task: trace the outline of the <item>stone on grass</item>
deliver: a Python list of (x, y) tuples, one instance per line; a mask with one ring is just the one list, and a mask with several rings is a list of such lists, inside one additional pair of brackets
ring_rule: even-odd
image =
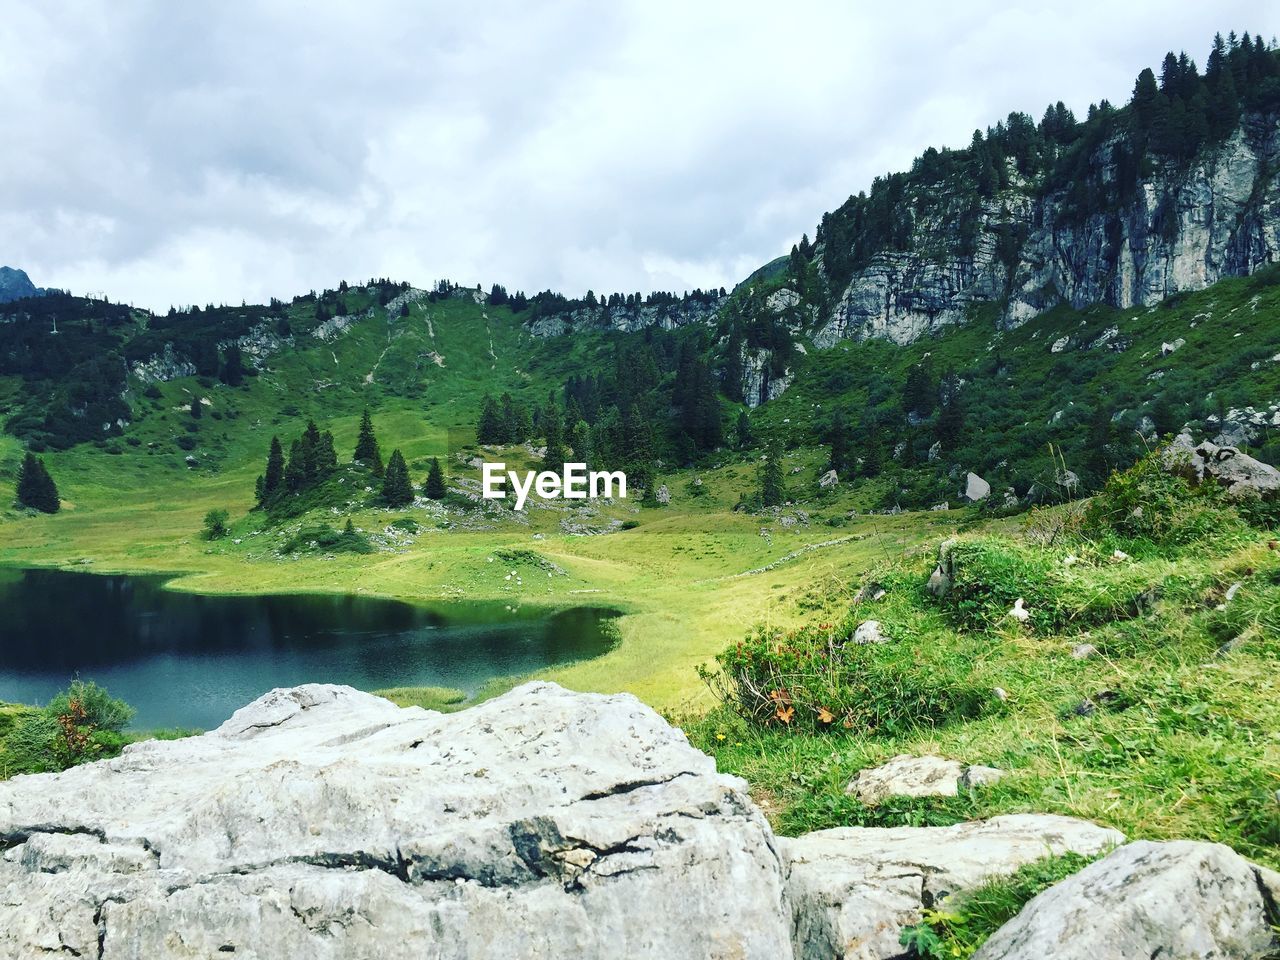
[(989, 496), (991, 492), (990, 484), (976, 473), (969, 472), (966, 477), (965, 498), (971, 502), (978, 502)]
[(1056, 815), (1020, 814), (944, 827), (840, 828), (818, 831), (795, 839), (778, 839), (789, 865), (788, 893), (792, 912), (795, 956), (799, 960), (830, 960), (838, 957), (877, 960), (904, 956), (898, 937), (902, 928), (920, 922), (923, 910), (953, 893), (974, 888), (990, 878), (1008, 875), (1022, 866), (1048, 856), (1073, 852), (1093, 856), (1125, 840), (1120, 833), (1085, 821)]
[(1098, 655), (1099, 651), (1093, 644), (1087, 643), (1081, 643), (1074, 646), (1070, 655), (1075, 659), (1087, 659), (1092, 657)]
[(1191, 841), (1141, 841), (1128, 844), (1033, 898), (1016, 917), (998, 930), (976, 954), (976, 960), (1129, 960), (1136, 958), (1248, 960), (1273, 956), (1280, 945), (1271, 929), (1280, 892), (1280, 875), (1250, 863), (1225, 845)]
[(818, 482), (820, 489), (826, 489), (835, 486), (838, 482), (838, 475), (836, 470), (832, 469), (822, 475)]
[(1190, 435), (1183, 432), (1165, 449), (1164, 462), (1166, 469), (1197, 484), (1211, 480), (1223, 487), (1230, 498), (1237, 499), (1257, 498), (1270, 499), (1280, 496), (1280, 470), (1244, 454), (1232, 446), (1219, 446), (1209, 441), (1194, 444)]
[[(856, 774), (846, 787), (845, 793), (854, 794), (866, 805), (874, 806), (892, 797), (957, 796), (961, 786), (968, 788), (993, 782), (1005, 772), (990, 767), (965, 765), (955, 760), (930, 755), (920, 756), (900, 754), (878, 767), (865, 769)], [(976, 771), (972, 780), (967, 779), (969, 770)]]
[(409, 960), (416, 957), (743, 958), (774, 960), (791, 952), (783, 870), (771, 832), (740, 779), (716, 773), (715, 764), (650, 709), (629, 695), (577, 694), (536, 682), (454, 715), (404, 708), (347, 687), (316, 684), (272, 692), (242, 709), (216, 731), (190, 739), (133, 744), (117, 759), (0, 783), (0, 834), (8, 848), (0, 862), (0, 957), (81, 956), (107, 960), (229, 957)]
[(875, 620), (866, 620), (856, 628), (852, 638), (854, 643), (860, 645), (884, 643), (887, 639), (881, 631), (880, 621)]

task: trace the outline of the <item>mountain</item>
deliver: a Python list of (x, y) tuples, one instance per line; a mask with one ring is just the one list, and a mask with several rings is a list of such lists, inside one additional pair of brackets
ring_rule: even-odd
[(25, 271), (7, 266), (0, 266), (0, 303), (5, 303), (21, 299), (43, 295), (46, 291), (33, 285)]
[(398, 405), (470, 430), (484, 410), (523, 410), (531, 427), (547, 405), (603, 462), (647, 473), (732, 456), (755, 457), (766, 445), (829, 447), (829, 466), (864, 485), (877, 508), (930, 506), (958, 498), (973, 472), (1009, 501), (1096, 488), (1111, 469), (1130, 463), (1153, 437), (1188, 427), (1274, 461), (1280, 456), (1280, 52), (1249, 35), (1215, 40), (1203, 74), (1185, 53), (1139, 75), (1129, 104), (1092, 106), (1082, 121), (1058, 102), (1037, 122), (1018, 112), (976, 134), (963, 150), (925, 150), (908, 171), (886, 175), (823, 216), (814, 233), (732, 289), (572, 296), (440, 283), (424, 290), (385, 278), (260, 305), (149, 312), (59, 292), (0, 306), (0, 405), (6, 431), (37, 451), (91, 444), (110, 453), (194, 458), (205, 469), (237, 457), (245, 425), (223, 421), (219, 435), (172, 412), (222, 386), (244, 393), (242, 409), (298, 432), (286, 419), (357, 417), (364, 406)]

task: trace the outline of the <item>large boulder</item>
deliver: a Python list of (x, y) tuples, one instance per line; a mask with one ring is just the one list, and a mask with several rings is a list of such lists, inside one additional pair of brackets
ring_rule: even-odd
[(1157, 842), (1142, 841), (1126, 845), (1032, 899), (1015, 918), (998, 930), (975, 955), (975, 960), (1127, 960), (1137, 957), (1230, 960), (1272, 957), (1280, 945), (1272, 931), (1280, 895), (1280, 875), (1246, 861), (1225, 845), (1188, 841)]
[(1166, 468), (1196, 484), (1212, 479), (1224, 488), (1228, 496), (1234, 499), (1257, 498), (1271, 499), (1280, 495), (1280, 470), (1240, 452), (1236, 447), (1219, 446), (1207, 440), (1195, 445), (1190, 435), (1184, 432), (1170, 443), (1163, 455)]
[(986, 499), (991, 493), (990, 484), (980, 476), (969, 471), (966, 475), (966, 483), (964, 495), (969, 502), (977, 502)]
[(791, 952), (783, 868), (770, 829), (738, 778), (717, 774), (712, 761), (634, 697), (573, 694), (551, 684), (530, 684), (456, 715), (401, 708), (345, 686), (314, 685), (274, 691), (238, 712), (217, 731), (186, 740), (134, 744), (120, 757), (55, 774), (19, 777), (0, 785), (0, 957), (32, 957), (56, 953), (116, 960), (135, 958), (438, 958), (523, 957), (786, 958)]
[(904, 955), (899, 939), (902, 928), (919, 922), (924, 911), (950, 894), (973, 888), (991, 878), (1005, 875), (1046, 856), (1071, 852), (1094, 855), (1124, 841), (1122, 834), (1084, 821), (1061, 816), (1020, 814), (945, 827), (837, 828), (815, 832), (796, 839), (779, 839), (789, 865), (788, 890), (792, 912), (795, 955), (799, 960), (880, 960)]

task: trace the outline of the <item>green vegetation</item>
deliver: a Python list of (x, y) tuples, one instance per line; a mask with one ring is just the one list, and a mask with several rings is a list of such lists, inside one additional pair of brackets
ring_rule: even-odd
[(439, 687), (397, 687), (373, 691), (376, 695), (385, 698), (402, 707), (418, 706), (428, 710), (440, 712), (454, 712), (466, 704), (467, 696), (463, 691), (451, 688)]
[(60, 502), (56, 485), (41, 460), (28, 451), (19, 471), (16, 487), (16, 501), (18, 505), (51, 514), (59, 510)]
[(109, 696), (106, 690), (93, 683), (76, 680), (41, 709), (6, 705), (0, 712), (0, 779), (17, 774), (59, 771), (86, 761), (116, 756), (129, 740), (121, 733), (134, 711), (124, 702)]
[[(883, 563), (815, 609), (808, 625), (794, 630), (760, 627), (719, 656), (719, 669), (703, 671), (724, 705), (686, 724), (695, 743), (715, 754), (720, 768), (746, 777), (778, 828), (789, 834), (838, 825), (942, 824), (1003, 813), (1041, 811), (1079, 816), (1117, 827), (1131, 837), (1205, 839), (1224, 842), (1261, 863), (1280, 864), (1280, 670), (1280, 554), (1270, 531), (1246, 524), (1212, 487), (1196, 489), (1154, 467), (1155, 454), (1113, 479), (1091, 503), (1037, 510), (1015, 528), (1006, 521), (973, 530), (944, 545), (939, 565), (934, 550)], [(844, 790), (854, 773), (897, 754), (930, 752), (1012, 771), (1001, 782), (952, 798), (900, 798), (870, 808)], [(962, 907), (945, 907), (970, 919), (934, 916), (928, 926), (960, 943), (983, 926)], [(1000, 895), (1013, 910), (1039, 883), (1034, 873), (1011, 880)], [(1137, 526), (1116, 525), (1135, 497), (1147, 506)], [(882, 642), (859, 645), (853, 639), (866, 621), (876, 621)], [(952, 580), (949, 590), (927, 587), (935, 565)], [(1029, 616), (1010, 615), (1020, 597)]]
[(988, 937), (1016, 915), (1027, 902), (1044, 890), (1087, 866), (1093, 859), (1076, 854), (1070, 853), (1056, 857), (1048, 857), (1023, 867), (1010, 876), (992, 880), (973, 890), (949, 898), (942, 904), (926, 911), (923, 922), (903, 930), (900, 942), (914, 951), (913, 955), (926, 960), (950, 960), (972, 956)]

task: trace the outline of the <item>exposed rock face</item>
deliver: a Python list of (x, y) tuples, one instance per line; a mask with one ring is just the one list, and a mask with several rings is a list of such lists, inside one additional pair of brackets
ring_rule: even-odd
[(633, 332), (650, 327), (671, 330), (690, 324), (705, 324), (711, 322), (723, 301), (719, 296), (710, 296), (705, 300), (689, 299), (666, 304), (654, 304), (634, 306), (619, 305), (612, 307), (600, 305), (540, 317), (527, 325), (528, 331), (536, 336), (557, 336), (582, 328), (612, 329), (624, 332)]
[(35, 286), (23, 270), (6, 266), (0, 266), (0, 303), (5, 303), (24, 298), (43, 295), (46, 291)]
[(194, 376), (197, 368), (191, 361), (175, 352), (172, 343), (166, 343), (162, 353), (158, 355), (154, 355), (148, 360), (135, 363), (130, 372), (144, 383), (162, 382), (188, 376)]
[[(1280, 219), (1268, 213), (1280, 196), (1280, 142), (1275, 117), (1252, 116), (1227, 141), (1183, 174), (1160, 166), (1140, 184), (1133, 200), (1121, 207), (1075, 221), (1065, 192), (1037, 195), (1032, 184), (1021, 183), (984, 203), (970, 236), (962, 236), (963, 191), (956, 190), (952, 202), (930, 205), (915, 221), (908, 251), (879, 253), (850, 280), (828, 320), (813, 338), (821, 346), (831, 346), (842, 338), (884, 338), (906, 344), (945, 325), (962, 322), (972, 302), (1005, 302), (1003, 321), (1013, 327), (1064, 301), (1078, 308), (1101, 302), (1122, 308), (1154, 304), (1172, 293), (1203, 289), (1223, 277), (1246, 275), (1280, 258)], [(1116, 143), (1102, 143), (1094, 158), (1106, 181), (1118, 178)], [(1014, 250), (1001, 247), (1000, 235), (1024, 237)]]
[(886, 960), (904, 955), (899, 940), (900, 928), (919, 922), (923, 910), (950, 894), (975, 887), (990, 878), (1011, 873), (1021, 866), (1047, 856), (1069, 852), (1093, 855), (1124, 841), (1122, 834), (1081, 820), (1051, 815), (1014, 815), (946, 827), (908, 828), (839, 828), (815, 832), (796, 839), (779, 839), (789, 862), (789, 885), (795, 952), (797, 960)]
[(1198, 484), (1208, 479), (1216, 482), (1225, 488), (1228, 496), (1234, 498), (1258, 497), (1268, 499), (1280, 496), (1280, 471), (1229, 446), (1221, 447), (1207, 440), (1194, 446), (1190, 436), (1185, 433), (1179, 435), (1167, 448), (1164, 455), (1167, 468)]
[(0, 956), (27, 957), (59, 952), (108, 960), (206, 957), (413, 958), (547, 957), (786, 958), (791, 952), (781, 864), (768, 826), (737, 778), (716, 774), (713, 763), (634, 697), (571, 694), (549, 684), (531, 684), (452, 717), (399, 707), (346, 687), (309, 685), (266, 695), (202, 738), (133, 745), (118, 759), (0, 784)]
[(746, 405), (752, 409), (781, 395), (794, 379), (794, 374), (785, 370), (779, 374), (773, 368), (773, 352), (766, 349), (752, 349), (744, 348), (743, 379), (743, 395)]
[(935, 756), (915, 756), (904, 754), (894, 757), (880, 767), (864, 769), (853, 778), (846, 788), (847, 793), (856, 794), (863, 803), (874, 806), (891, 797), (957, 796), (960, 786), (968, 788), (991, 783), (1003, 776), (1003, 772), (995, 768), (976, 765), (966, 766), (957, 761)]
[(1128, 844), (1037, 896), (978, 951), (976, 960), (1128, 960), (1135, 957), (1240, 960), (1273, 956), (1279, 943), (1270, 931), (1280, 893), (1280, 875), (1249, 863), (1224, 845), (1186, 841), (1160, 842), (1142, 841)]

